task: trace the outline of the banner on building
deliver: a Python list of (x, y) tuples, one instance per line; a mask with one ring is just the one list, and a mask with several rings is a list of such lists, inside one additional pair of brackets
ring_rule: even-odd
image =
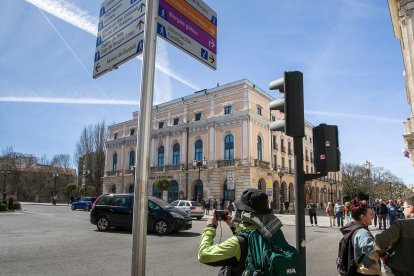
[(235, 188), (235, 181), (234, 172), (228, 172), (227, 175), (227, 189), (230, 190), (234, 190)]

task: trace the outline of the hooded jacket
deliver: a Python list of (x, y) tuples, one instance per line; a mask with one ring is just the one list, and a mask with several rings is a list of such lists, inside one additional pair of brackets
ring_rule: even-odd
[(354, 259), (356, 260), (360, 258), (364, 253), (365, 255), (361, 262), (358, 266), (357, 272), (366, 275), (381, 275), (379, 260), (379, 256), (374, 250), (374, 238), (368, 229), (367, 225), (361, 223), (356, 221), (352, 221), (340, 229), (343, 235), (346, 236), (352, 235), (352, 241), (354, 248)]

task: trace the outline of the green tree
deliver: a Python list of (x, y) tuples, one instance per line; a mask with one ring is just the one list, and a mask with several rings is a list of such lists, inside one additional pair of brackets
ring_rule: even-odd
[(166, 177), (162, 176), (158, 178), (157, 178), (154, 183), (155, 187), (161, 191), (164, 191), (169, 189), (170, 185), (170, 183)]

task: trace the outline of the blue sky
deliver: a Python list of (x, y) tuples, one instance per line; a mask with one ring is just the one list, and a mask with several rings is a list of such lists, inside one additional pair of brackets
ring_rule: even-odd
[[(300, 0), (254, 0), (232, 0), (220, 1), (204, 0), (218, 15), (217, 71), (212, 70), (163, 40), (158, 38), (154, 104), (181, 97), (201, 89), (215, 87), (217, 83), (224, 84), (246, 78), (270, 94), (279, 97), (278, 93), (268, 90), (268, 83), (282, 76), (283, 71), (300, 70), (304, 75), (305, 99), (305, 118), (315, 126), (322, 123), (339, 125), (342, 161), (360, 164), (368, 160), (374, 165), (390, 170), (408, 184), (414, 183), (414, 170), (410, 160), (402, 156), (403, 142), (403, 121), (410, 116), (404, 84), (402, 55), (398, 40), (394, 36), (386, 0), (320, 0), (316, 1)], [(95, 80), (92, 75), (100, 1), (70, 0), (2, 0), (0, 14), (0, 150), (12, 145), (14, 151), (52, 158), (54, 154), (66, 153), (73, 156), (76, 143), (84, 126), (105, 120), (108, 125), (132, 119), (132, 112), (138, 109), (141, 69), (141, 59), (134, 59)]]

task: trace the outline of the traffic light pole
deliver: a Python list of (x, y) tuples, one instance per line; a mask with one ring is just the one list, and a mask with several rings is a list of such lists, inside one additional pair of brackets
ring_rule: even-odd
[(303, 142), (302, 137), (293, 137), (294, 149), (294, 162), (295, 184), (295, 205), (296, 213), (295, 211), (296, 229), (296, 247), (299, 252), (300, 258), (301, 263), (302, 275), (306, 276), (306, 249), (305, 226), (305, 208), (304, 185), (303, 156)]

